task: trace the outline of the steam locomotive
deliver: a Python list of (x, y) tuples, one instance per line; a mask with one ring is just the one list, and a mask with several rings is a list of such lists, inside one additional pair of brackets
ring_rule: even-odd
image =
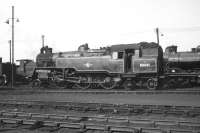
[(191, 49), (191, 51), (185, 52), (177, 52), (177, 46), (170, 46), (166, 48), (164, 55), (164, 60), (165, 64), (164, 66), (165, 72), (164, 70), (164, 75), (166, 75), (167, 81), (166, 79), (166, 84), (168, 84), (168, 86), (183, 87), (183, 86), (187, 87), (199, 85), (200, 83), (200, 46)]
[(165, 52), (163, 52), (162, 47), (156, 43), (141, 42), (136, 44), (125, 44), (113, 45), (110, 47), (105, 47), (98, 49), (90, 49), (88, 44), (81, 45), (77, 51), (61, 52), (57, 53), (53, 53), (51, 48), (47, 46), (41, 48), (40, 53), (36, 58), (36, 68), (33, 74), (34, 85), (36, 86), (41, 85), (41, 83), (48, 85), (54, 84), (62, 86), (66, 86), (68, 88), (74, 86), (80, 89), (86, 89), (90, 88), (99, 87), (106, 89), (112, 89), (118, 86), (122, 87), (125, 89), (143, 88), (145, 87), (151, 90), (159, 88), (166, 88), (188, 86), (195, 86), (200, 84), (200, 47), (194, 48), (188, 52), (177, 52), (177, 46), (170, 46), (166, 48)]

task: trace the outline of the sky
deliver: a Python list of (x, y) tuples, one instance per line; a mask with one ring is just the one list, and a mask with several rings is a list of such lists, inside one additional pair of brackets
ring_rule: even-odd
[(158, 27), (160, 31), (160, 44), (164, 49), (170, 45), (177, 45), (179, 51), (187, 51), (200, 44), (200, 0), (0, 0), (0, 57), (2, 57), (4, 62), (9, 60), (9, 44), (8, 42), (11, 38), (11, 25), (5, 24), (6, 20), (11, 18), (11, 7), (15, 6), (15, 18), (20, 20), (15, 23), (15, 60), (22, 59), (31, 59), (35, 60), (36, 56), (42, 46), (42, 41), (41, 36), (45, 34), (45, 44), (53, 48), (53, 52), (60, 52), (77, 50), (78, 46), (82, 44), (88, 43), (91, 49), (117, 44), (138, 43), (143, 41), (152, 42), (156, 42), (156, 37), (155, 28)]

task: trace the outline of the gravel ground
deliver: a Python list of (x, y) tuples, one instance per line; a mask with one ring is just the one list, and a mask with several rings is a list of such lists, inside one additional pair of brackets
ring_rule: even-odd
[(73, 102), (77, 102), (96, 103), (101, 103), (120, 104), (136, 104), (155, 105), (167, 105), (186, 106), (200, 106), (200, 96), (198, 95), (194, 95), (176, 94), (161, 94), (149, 95), (125, 94), (84, 94), (76, 93), (78, 94), (72, 93), (74, 94), (62, 93), (52, 93), (44, 94), (46, 93), (36, 94), (20, 94), (16, 95), (12, 94), (1, 94), (1, 91), (0, 94), (0, 100), (10, 99), (15, 100), (32, 100), (51, 101), (58, 101)]

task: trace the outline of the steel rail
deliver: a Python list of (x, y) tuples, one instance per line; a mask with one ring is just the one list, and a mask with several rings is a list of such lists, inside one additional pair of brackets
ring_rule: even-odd
[(195, 95), (200, 95), (200, 89), (186, 89), (168, 90), (153, 90), (155, 91), (149, 90), (135, 90), (131, 91), (117, 90), (90, 90), (77, 90), (69, 89), (71, 90), (61, 89), (55, 89), (57, 88), (51, 89), (24, 89), (26, 88), (20, 89), (14, 89), (4, 88), (0, 88), (0, 94), (6, 94), (4, 93), (11, 94), (22, 94), (39, 93), (65, 93), (72, 94), (76, 93), (85, 94), (128, 94), (145, 95), (143, 94), (147, 95), (164, 94), (178, 94)]

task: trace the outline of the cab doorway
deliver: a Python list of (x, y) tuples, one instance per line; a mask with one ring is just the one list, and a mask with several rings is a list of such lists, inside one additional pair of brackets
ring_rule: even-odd
[(132, 58), (135, 54), (135, 49), (127, 49), (125, 50), (124, 63), (124, 67), (125, 73), (131, 73), (133, 71), (132, 66)]

